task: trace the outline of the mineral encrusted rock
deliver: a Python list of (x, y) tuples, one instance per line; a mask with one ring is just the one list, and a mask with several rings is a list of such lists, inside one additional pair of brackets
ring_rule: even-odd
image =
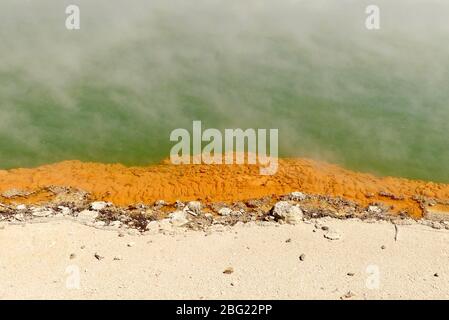
[(281, 201), (277, 203), (276, 203), (272, 210), (272, 212), (273, 216), (279, 220), (282, 220), (290, 224), (296, 224), (302, 221), (303, 215), (303, 213), (299, 206), (290, 204), (289, 202), (285, 201)]

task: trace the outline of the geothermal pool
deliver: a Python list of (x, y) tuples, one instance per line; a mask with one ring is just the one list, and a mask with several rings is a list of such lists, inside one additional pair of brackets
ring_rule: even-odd
[(177, 128), (190, 129), (194, 120), (200, 120), (205, 127), (221, 129), (230, 128), (279, 128), (279, 154), (285, 157), (309, 157), (339, 164), (351, 169), (385, 175), (449, 182), (449, 149), (447, 124), (449, 117), (449, 25), (447, 21), (449, 5), (434, 1), (375, 1), (381, 9), (381, 29), (373, 31), (365, 28), (365, 7), (370, 3), (362, 1), (227, 1), (223, 0), (161, 1), (134, 1), (132, 8), (123, 1), (112, 0), (77, 1), (81, 11), (81, 30), (69, 31), (65, 29), (65, 7), (69, 2), (50, 0), (35, 2), (16, 0), (3, 0), (0, 5), (0, 168), (30, 167), (69, 159), (135, 165), (154, 163), (168, 157), (173, 143), (169, 141), (170, 132)]

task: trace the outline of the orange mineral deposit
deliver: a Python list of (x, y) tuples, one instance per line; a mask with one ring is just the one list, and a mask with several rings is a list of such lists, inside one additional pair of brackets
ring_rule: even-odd
[[(13, 189), (37, 191), (49, 186), (66, 186), (84, 190), (90, 193), (93, 200), (111, 201), (117, 205), (127, 205), (137, 203), (150, 203), (161, 198), (167, 201), (184, 200), (200, 200), (208, 203), (219, 201), (228, 202), (262, 197), (268, 195), (279, 195), (297, 191), (308, 193), (343, 197), (363, 205), (380, 202), (391, 205), (394, 211), (399, 212), (405, 210), (418, 218), (423, 213), (415, 197), (430, 197), (436, 200), (449, 201), (449, 185), (389, 177), (377, 177), (370, 174), (358, 173), (333, 165), (313, 160), (296, 159), (279, 159), (279, 167), (277, 173), (271, 176), (261, 176), (257, 165), (174, 165), (166, 162), (146, 167), (128, 167), (118, 164), (85, 163), (78, 161), (67, 161), (30, 169), (0, 170), (0, 193)], [(37, 193), (42, 199), (37, 196), (36, 202), (45, 200), (46, 194)], [(8, 201), (4, 197), (1, 201)]]

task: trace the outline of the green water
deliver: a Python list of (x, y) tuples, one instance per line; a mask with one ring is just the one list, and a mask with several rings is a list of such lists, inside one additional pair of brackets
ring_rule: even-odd
[(364, 26), (366, 1), (308, 1), (295, 3), (291, 1), (138, 1), (127, 4), (123, 1), (75, 1), (81, 8), (81, 30), (68, 32), (64, 26), (64, 7), (71, 2), (46, 0), (33, 4), (23, 0), (7, 0), (0, 4), (0, 168), (27, 167), (69, 159), (142, 165), (156, 162), (169, 156), (171, 131), (179, 127), (191, 130), (192, 120), (202, 120), (204, 127), (223, 128), (279, 128), (279, 151), (282, 156), (305, 156), (340, 164), (352, 169), (380, 174), (449, 182), (449, 151), (448, 147), (449, 91), (449, 5), (430, 1), (377, 1), (381, 6), (381, 30), (369, 32)]

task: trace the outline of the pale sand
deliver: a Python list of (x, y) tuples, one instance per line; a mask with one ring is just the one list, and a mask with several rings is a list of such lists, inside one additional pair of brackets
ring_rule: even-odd
[[(322, 230), (314, 230), (314, 224), (270, 226), (238, 226), (224, 232), (217, 232), (207, 236), (202, 232), (186, 232), (172, 236), (163, 234), (119, 237), (117, 232), (96, 229), (68, 221), (53, 221), (45, 223), (0, 226), (0, 298), (77, 299), (126, 299), (130, 298), (147, 299), (338, 299), (349, 291), (356, 295), (351, 299), (408, 299), (449, 298), (449, 231), (432, 229), (418, 224), (399, 226), (398, 240), (394, 240), (395, 233), (394, 226), (388, 222), (369, 223), (352, 220), (341, 221), (326, 219), (325, 225), (340, 230), (343, 239), (333, 241), (325, 239)], [(80, 269), (80, 289), (66, 288), (66, 267), (72, 270)], [(376, 281), (372, 273), (377, 268), (369, 265), (379, 267), (379, 288), (367, 288), (366, 280), (375, 286)], [(233, 274), (222, 274), (227, 267), (234, 268)], [(96, 260), (94, 253), (105, 257), (101, 260)], [(306, 260), (300, 261), (299, 256), (304, 253)], [(77, 256), (70, 259), (72, 252)], [(114, 261), (120, 255), (122, 260)]]

